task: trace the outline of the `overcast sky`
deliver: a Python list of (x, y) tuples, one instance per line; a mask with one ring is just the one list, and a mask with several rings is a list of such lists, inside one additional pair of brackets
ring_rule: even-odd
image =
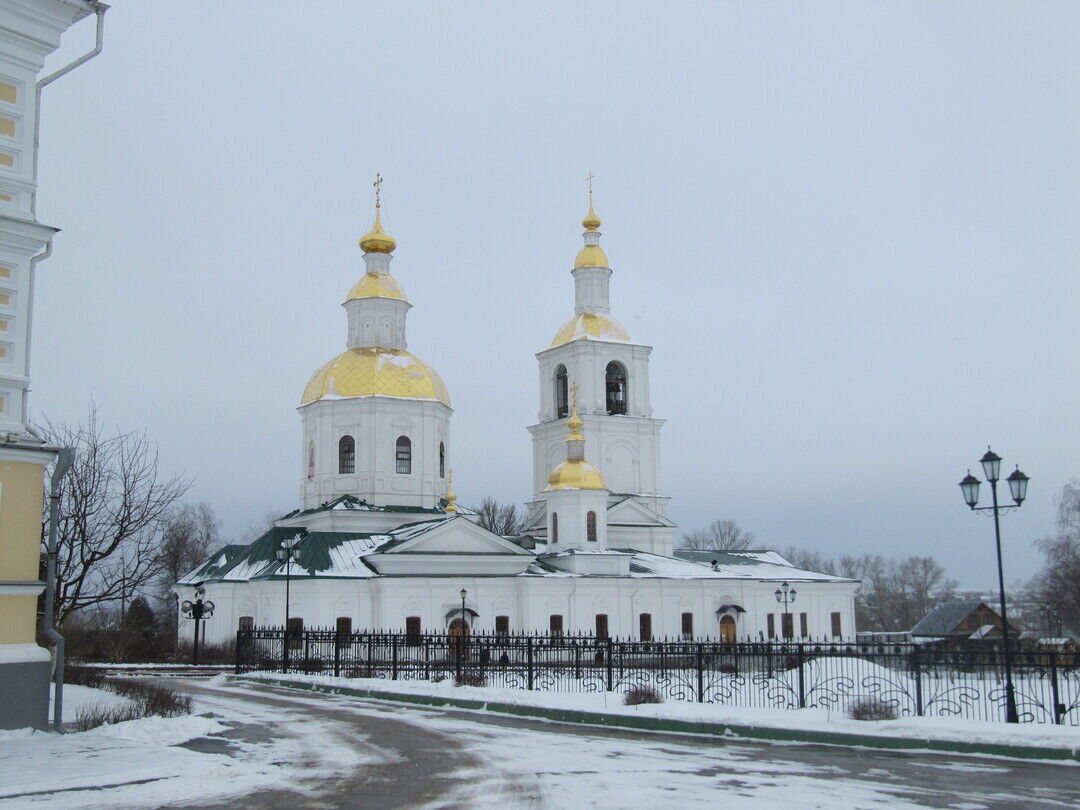
[[(462, 503), (531, 497), (529, 425), (539, 410), (535, 358), (573, 311), (571, 264), (580, 246), (586, 171), (594, 171), (616, 314), (637, 340), (651, 345), (654, 414), (664, 419), (663, 464), (672, 517), (685, 529), (732, 517), (769, 547), (798, 546), (827, 553), (933, 554), (967, 587), (994, 585), (992, 522), (967, 512), (956, 484), (989, 444), (1031, 476), (1030, 500), (1003, 522), (1008, 580), (1026, 578), (1038, 564), (1032, 541), (1052, 529), (1055, 495), (1080, 469), (1080, 375), (1077, 368), (1080, 230), (1080, 3), (538, 3), (172, 2), (117, 0), (107, 16), (103, 55), (44, 91), (38, 218), (63, 229), (37, 283), (31, 406), (37, 418), (79, 419), (93, 397), (110, 424), (149, 430), (166, 469), (196, 476), (191, 498), (212, 503), (230, 539), (264, 516), (295, 508), (299, 481), (299, 396), (310, 373), (345, 346), (344, 294), (364, 270), (356, 240), (371, 224), (371, 177), (382, 171), (387, 225), (399, 244), (392, 270), (410, 297), (409, 348), (440, 371), (452, 395), (455, 481)], [(89, 47), (93, 23), (70, 30), (51, 67)]]

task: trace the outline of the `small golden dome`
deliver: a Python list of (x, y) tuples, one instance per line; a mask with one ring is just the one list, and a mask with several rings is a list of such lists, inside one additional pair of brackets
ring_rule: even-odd
[(545, 491), (571, 489), (604, 490), (608, 489), (599, 470), (587, 461), (582, 460), (568, 461), (559, 464), (551, 473)]
[(552, 341), (550, 348), (557, 347), (576, 340), (589, 339), (628, 342), (632, 339), (626, 329), (611, 314), (593, 313), (584, 313), (573, 317), (565, 324), (561, 328)]
[(568, 421), (568, 427), (571, 433), (567, 436), (567, 440), (585, 440), (581, 432), (583, 425), (583, 421), (578, 414), (577, 405), (577, 400), (576, 383), (575, 386), (572, 412)]
[(396, 246), (396, 239), (384, 232), (381, 221), (381, 207), (377, 202), (375, 222), (371, 230), (360, 239), (359, 244), (364, 253), (392, 253)]
[(446, 504), (444, 511), (450, 513), (455, 513), (459, 510), (456, 505), (457, 497), (453, 487), (453, 472), (452, 469), (449, 473), (447, 491), (445, 498)]
[(387, 273), (369, 273), (365, 274), (351, 289), (346, 300), (381, 297), (408, 301), (405, 292), (395, 278)]
[(347, 350), (322, 366), (312, 375), (303, 392), (301, 406), (323, 399), (381, 396), (410, 399), (436, 400), (449, 407), (451, 403), (447, 389), (438, 373), (414, 355), (405, 350), (381, 348), (357, 348)]
[(595, 212), (593, 206), (593, 201), (592, 192), (590, 188), (589, 195), (589, 210), (582, 222), (583, 227), (590, 231), (596, 231), (601, 226), (601, 220)]
[(585, 245), (578, 253), (575, 260), (574, 269), (586, 267), (609, 267), (609, 261), (603, 249), (598, 245)]

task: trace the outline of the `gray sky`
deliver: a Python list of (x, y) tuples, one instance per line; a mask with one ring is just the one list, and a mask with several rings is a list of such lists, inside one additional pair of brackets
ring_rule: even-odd
[[(597, 172), (596, 201), (612, 266), (614, 311), (636, 339), (651, 344), (653, 405), (664, 426), (665, 483), (675, 520), (686, 529), (726, 516), (755, 531), (762, 545), (840, 553), (933, 554), (966, 586), (993, 585), (992, 523), (966, 510), (956, 484), (989, 443), (1032, 477), (1029, 503), (1005, 520), (1007, 579), (1030, 575), (1038, 560), (1029, 543), (1052, 528), (1056, 493), (1080, 468), (1078, 340), (1080, 181), (1080, 5), (1073, 3), (469, 3), (116, 2), (107, 17), (104, 54), (45, 91), (38, 217), (63, 229), (38, 281), (31, 407), (36, 415), (78, 419), (93, 396), (111, 424), (149, 429), (167, 469), (197, 475), (193, 498), (210, 501), (230, 536), (296, 503), (299, 463), (298, 398), (311, 371), (344, 347), (346, 321), (339, 302), (364, 269), (356, 240), (371, 223), (371, 176), (382, 171), (388, 228), (399, 241), (393, 271), (410, 297), (409, 348), (440, 371), (452, 395), (456, 485), (462, 502), (530, 497), (530, 437), (538, 406), (535, 358), (572, 311), (571, 263), (579, 247), (586, 171)], [(85, 50), (93, 33), (86, 21), (49, 65)]]

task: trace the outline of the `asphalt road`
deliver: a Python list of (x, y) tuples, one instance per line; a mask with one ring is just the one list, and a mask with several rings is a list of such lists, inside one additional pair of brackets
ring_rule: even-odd
[[(230, 732), (187, 744), (196, 750), (228, 753), (231, 740), (251, 742), (291, 734), (314, 761), (322, 748), (330, 745), (359, 764), (332, 779), (314, 769), (311, 780), (293, 790), (266, 791), (208, 807), (251, 808), (348, 808), (609, 807), (884, 808), (1080, 808), (1080, 766), (947, 755), (873, 751), (832, 746), (762, 743), (595, 728), (443, 709), (406, 707), (348, 697), (177, 680), (176, 686), (195, 695), (201, 707), (233, 720)], [(326, 733), (305, 734), (290, 717), (321, 723)]]

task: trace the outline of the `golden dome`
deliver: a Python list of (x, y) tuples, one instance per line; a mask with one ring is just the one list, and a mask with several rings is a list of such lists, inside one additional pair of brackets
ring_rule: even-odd
[(324, 399), (377, 396), (413, 399), (436, 400), (450, 407), (449, 394), (439, 374), (414, 355), (405, 350), (381, 348), (356, 348), (347, 350), (320, 367), (311, 377), (304, 390), (301, 405)]
[(608, 267), (608, 259), (602, 248), (598, 245), (584, 245), (577, 255), (575, 260), (574, 269), (586, 267)]
[(396, 239), (383, 231), (380, 206), (377, 202), (375, 222), (371, 230), (360, 239), (359, 244), (362, 250), (367, 253), (392, 253), (396, 246)]
[(387, 273), (369, 273), (365, 274), (351, 289), (346, 300), (381, 297), (408, 301), (407, 297), (397, 280)]
[(583, 227), (590, 231), (596, 231), (600, 226), (602, 222), (594, 210), (593, 204), (592, 192), (590, 188), (589, 195), (589, 209), (587, 215), (582, 221)]
[(611, 314), (593, 313), (584, 313), (573, 317), (558, 331), (551, 344), (551, 349), (576, 340), (589, 339), (620, 341), (629, 342), (631, 338), (626, 329)]
[(599, 470), (586, 460), (569, 460), (560, 464), (551, 472), (545, 491), (571, 489), (604, 490), (608, 489)]

